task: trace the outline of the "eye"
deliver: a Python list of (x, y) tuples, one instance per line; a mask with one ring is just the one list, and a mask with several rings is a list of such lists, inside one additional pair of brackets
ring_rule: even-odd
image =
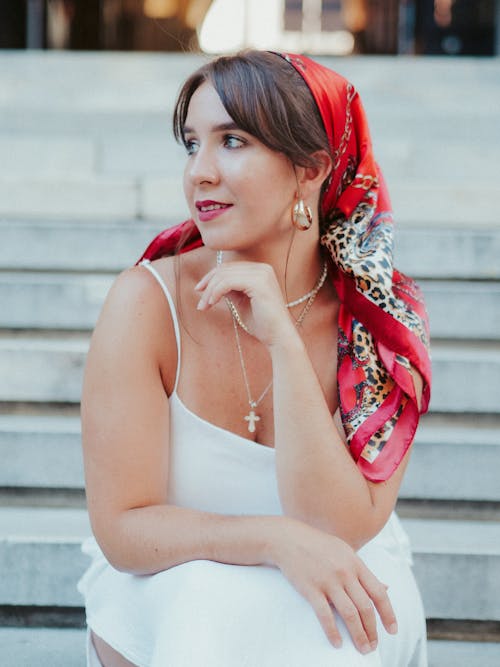
[(184, 141), (184, 145), (188, 156), (193, 155), (198, 149), (198, 144), (193, 140), (185, 139)]
[(246, 142), (244, 139), (235, 135), (224, 135), (224, 146), (231, 149), (239, 148), (245, 144)]

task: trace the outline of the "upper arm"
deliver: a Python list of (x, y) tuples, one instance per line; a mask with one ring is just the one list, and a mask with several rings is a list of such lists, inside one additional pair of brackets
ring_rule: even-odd
[[(400, 487), (410, 459), (412, 444), (411, 444), (401, 460), (397, 468), (388, 480), (381, 482), (372, 482), (367, 479), (367, 482), (372, 500), (372, 504), (375, 511), (375, 515), (376, 529), (374, 535), (383, 527), (395, 506), (399, 492)], [(411, 366), (411, 371), (413, 378), (415, 388), (417, 403), (420, 409), (423, 386), (423, 382), (419, 373)]]
[(101, 545), (112, 528), (114, 516), (125, 510), (165, 502), (167, 497), (169, 438), (169, 418), (168, 399), (163, 386), (160, 365), (163, 345), (175, 349), (174, 333), (166, 326), (165, 309), (159, 300), (164, 298), (159, 289), (155, 289), (153, 277), (143, 268), (137, 267), (124, 272), (118, 277), (109, 293), (92, 337), (86, 365), (82, 397), (82, 434), (88, 507), (94, 532)]
[(374, 525), (372, 537), (378, 533), (383, 528), (395, 506), (402, 481), (410, 458), (412, 445), (410, 445), (398, 466), (389, 479), (381, 482), (374, 482), (366, 480), (371, 497), (374, 513), (373, 517)]

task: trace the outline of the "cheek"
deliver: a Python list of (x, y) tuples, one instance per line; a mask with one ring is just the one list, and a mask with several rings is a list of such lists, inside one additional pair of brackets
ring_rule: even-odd
[(290, 176), (290, 170), (283, 168), (281, 164), (270, 164), (269, 158), (268, 159), (255, 160), (249, 165), (234, 173), (235, 178), (234, 182), (238, 181), (242, 190), (246, 192), (248, 196), (252, 198), (255, 205), (262, 205), (271, 203), (272, 200), (277, 200), (282, 204), (288, 201), (292, 201), (295, 193), (296, 187), (295, 178)]
[(193, 207), (192, 196), (193, 190), (190, 179), (187, 173), (187, 168), (186, 168), (183, 175), (183, 189), (185, 198), (188, 204), (190, 211)]

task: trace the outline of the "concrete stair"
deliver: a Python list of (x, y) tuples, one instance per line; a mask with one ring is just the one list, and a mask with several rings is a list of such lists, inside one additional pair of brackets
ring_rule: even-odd
[[(74, 584), (87, 563), (78, 546), (90, 530), (85, 510), (78, 410), (82, 373), (89, 337), (108, 289), (117, 272), (134, 263), (152, 237), (161, 229), (187, 215), (181, 188), (182, 151), (170, 138), (170, 114), (178, 84), (201, 60), (194, 56), (127, 54), (0, 53), (0, 154), (7, 157), (0, 164), (0, 542), (0, 662), (4, 667), (38, 665), (74, 667), (85, 665), (82, 603)], [(363, 58), (329, 61), (357, 84), (368, 112), (378, 156), (390, 186), (397, 218), (395, 254), (398, 268), (419, 279), (430, 312), (435, 383), (430, 413), (423, 420), (400, 496), (399, 510), (413, 543), (415, 565), (429, 621), (431, 667), (500, 666), (500, 305), (500, 222), (496, 163), (500, 126), (500, 60)]]
[[(496, 420), (490, 418), (490, 426), (479, 423), (479, 419), (425, 417), (417, 434), (411, 464), (401, 489), (400, 498), (422, 500), (500, 502), (500, 442)], [(0, 489), (11, 494), (11, 503), (14, 499), (15, 490), (70, 490), (83, 493), (83, 474), (80, 441), (80, 429), (78, 416), (54, 411), (50, 414), (35, 415), (17, 414), (0, 415), (0, 458), (2, 465), (0, 472)], [(454, 461), (455, 468), (453, 476), (443, 476), (441, 463), (443, 459)]]
[[(85, 630), (42, 628), (0, 628), (0, 643), (3, 655), (3, 667), (66, 667), (85, 667)], [(431, 641), (429, 643), (429, 667), (469, 667), (476, 665), (483, 667), (498, 667), (498, 644), (489, 642)], [(36, 663), (32, 660), (36, 652)]]

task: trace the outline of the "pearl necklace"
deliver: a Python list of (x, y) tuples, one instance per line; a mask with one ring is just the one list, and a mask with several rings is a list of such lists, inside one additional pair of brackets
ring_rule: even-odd
[[(327, 262), (325, 261), (323, 265), (322, 271), (314, 288), (301, 297), (293, 301), (286, 303), (286, 308), (291, 308), (307, 301), (305, 308), (302, 311), (296, 321), (296, 325), (299, 327), (315, 299), (317, 294), (323, 285), (326, 279), (328, 271)], [(249, 329), (243, 321), (235, 305), (229, 297), (224, 297), (227, 305), (234, 319), (245, 332), (250, 334)], [(219, 250), (217, 252), (216, 261), (218, 266), (222, 265), (223, 251)]]
[[(250, 387), (239, 334), (238, 325), (248, 333), (250, 333), (240, 316), (238, 311), (231, 300), (226, 297), (225, 299), (231, 313), (237, 347), (239, 355), (241, 368), (250, 409), (248, 414), (244, 416), (244, 420), (248, 423), (248, 431), (253, 434), (256, 430), (255, 423), (262, 419), (255, 412), (255, 410), (267, 394), (271, 388), (273, 383), (272, 378), (257, 400), (253, 399), (251, 394)], [(289, 308), (307, 300), (306, 304), (295, 322), (297, 328), (301, 326), (327, 276), (327, 264), (325, 261), (322, 272), (314, 288), (302, 298), (285, 305)], [(217, 265), (222, 264), (222, 251), (217, 251)]]

